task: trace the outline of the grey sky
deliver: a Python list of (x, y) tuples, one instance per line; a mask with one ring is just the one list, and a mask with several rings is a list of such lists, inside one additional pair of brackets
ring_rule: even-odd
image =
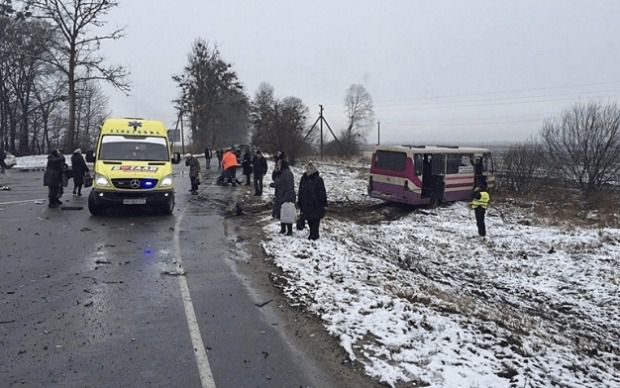
[[(121, 6), (108, 16), (109, 27), (127, 25), (126, 38), (103, 46), (110, 63), (127, 65), (131, 69), (132, 95), (128, 98), (114, 91), (111, 100), (112, 113), (117, 116), (135, 115), (160, 119), (173, 127), (176, 116), (171, 101), (178, 94), (170, 75), (181, 72), (194, 38), (201, 37), (218, 45), (224, 59), (233, 64), (250, 97), (262, 81), (272, 84), (278, 97), (298, 96), (311, 108), (310, 125), (318, 113), (318, 104), (324, 104), (326, 118), (335, 130), (342, 128), (346, 121), (343, 101), (346, 89), (353, 83), (362, 83), (373, 97), (377, 119), (381, 121), (382, 141), (403, 143), (524, 140), (538, 131), (544, 118), (556, 115), (575, 102), (596, 99), (606, 103), (619, 101), (620, 90), (620, 1), (614, 0), (515, 0), (423, 1), (406, 0), (372, 1), (368, 0), (262, 1), (219, 0), (201, 1), (121, 0)], [(369, 134), (369, 142), (377, 141), (374, 127)]]

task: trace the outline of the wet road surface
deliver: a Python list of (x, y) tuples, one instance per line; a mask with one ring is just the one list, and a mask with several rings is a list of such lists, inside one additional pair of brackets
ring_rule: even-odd
[[(63, 198), (65, 205), (84, 206), (82, 210), (48, 209), (47, 204), (34, 201), (46, 198), (46, 188), (42, 186), (42, 172), (19, 172), (12, 169), (7, 176), (0, 177), (0, 185), (9, 185), (13, 190), (0, 193), (0, 386), (137, 387), (323, 387), (338, 386), (314, 362), (315, 356), (305, 354), (292, 345), (272, 310), (257, 307), (262, 301), (235, 270), (235, 263), (247, 254), (237, 248), (222, 211), (222, 205), (234, 200), (228, 189), (209, 184), (200, 187), (205, 196), (193, 197), (187, 193), (189, 179), (185, 175), (176, 177), (177, 204), (173, 217), (153, 214), (143, 209), (124, 209), (105, 216), (92, 217), (87, 209), (87, 188), (83, 197), (73, 197), (69, 189)], [(196, 338), (200, 339), (208, 359), (201, 364)], [(197, 334), (188, 323), (188, 305), (195, 315)], [(174, 276), (179, 269), (186, 271), (185, 277)]]

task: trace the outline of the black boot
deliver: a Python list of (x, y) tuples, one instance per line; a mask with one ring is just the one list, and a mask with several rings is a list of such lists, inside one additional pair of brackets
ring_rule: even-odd
[(281, 227), (280, 234), (285, 234), (286, 232), (286, 225), (283, 223), (281, 223)]

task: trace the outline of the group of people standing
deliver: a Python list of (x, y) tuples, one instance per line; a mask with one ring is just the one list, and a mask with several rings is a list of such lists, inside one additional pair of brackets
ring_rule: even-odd
[[(306, 222), (310, 230), (309, 239), (314, 240), (319, 239), (320, 220), (324, 217), (327, 205), (327, 199), (325, 185), (323, 180), (314, 164), (310, 162), (305, 165), (305, 171), (300, 180), (297, 194), (295, 190), (295, 180), (284, 152), (278, 151), (274, 159), (275, 166), (271, 175), (272, 181), (271, 185), (275, 190), (275, 196), (272, 211), (272, 216), (280, 221), (282, 234), (293, 235), (293, 224), (297, 222), (297, 229), (304, 229)], [(259, 196), (263, 195), (264, 178), (268, 170), (267, 160), (260, 150), (252, 151), (248, 149), (241, 156), (232, 147), (225, 150), (218, 149), (214, 153), (218, 160), (218, 168), (222, 170), (217, 183), (224, 185), (234, 185), (243, 184), (236, 177), (236, 171), (240, 167), (245, 178), (245, 185), (250, 186), (253, 180), (254, 188), (254, 195)], [(186, 165), (190, 166), (190, 179), (192, 183), (192, 193), (196, 193), (200, 166), (198, 160), (190, 154), (186, 154)], [(209, 169), (214, 152), (208, 146), (204, 151), (207, 169)]]
[[(215, 155), (218, 161), (218, 168), (222, 171), (218, 179), (218, 183), (224, 185), (231, 185), (235, 186), (243, 183), (237, 179), (236, 174), (238, 168), (242, 167), (242, 172), (245, 177), (245, 185), (251, 185), (251, 179), (252, 175), (256, 195), (260, 196), (263, 192), (263, 178), (267, 171), (267, 162), (259, 149), (252, 153), (248, 148), (242, 155), (231, 147), (225, 150), (219, 149), (215, 150)], [(206, 168), (209, 169), (214, 152), (208, 146), (204, 151), (206, 163)]]
[(71, 157), (71, 168), (67, 165), (65, 157), (60, 150), (55, 149), (48, 155), (47, 160), (46, 170), (44, 174), (44, 185), (48, 187), (48, 207), (53, 208), (57, 207), (63, 202), (59, 199), (63, 196), (64, 187), (67, 187), (69, 179), (73, 179), (74, 184), (73, 195), (82, 196), (81, 192), (85, 182), (84, 181), (87, 174), (89, 174), (89, 169), (85, 161), (80, 148), (78, 148), (73, 153)]

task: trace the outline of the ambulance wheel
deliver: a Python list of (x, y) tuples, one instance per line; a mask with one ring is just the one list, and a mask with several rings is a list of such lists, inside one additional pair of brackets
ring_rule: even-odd
[(163, 214), (168, 215), (172, 215), (173, 213), (174, 207), (175, 205), (174, 194), (170, 199), (166, 205), (163, 205), (162, 210)]
[(93, 191), (91, 191), (89, 195), (88, 202), (88, 208), (91, 214), (95, 216), (103, 214), (103, 212), (100, 206), (96, 203), (96, 199)]

